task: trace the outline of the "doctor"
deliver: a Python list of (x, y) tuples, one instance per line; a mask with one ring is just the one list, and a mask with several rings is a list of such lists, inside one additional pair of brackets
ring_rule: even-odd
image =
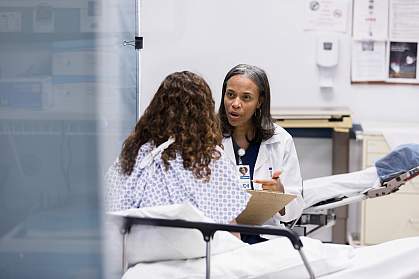
[[(268, 221), (267, 224), (278, 225), (282, 222), (288, 222), (300, 217), (304, 206), (302, 195), (302, 180), (296, 150), (291, 135), (282, 128), (273, 123), (270, 113), (270, 88), (266, 73), (258, 67), (244, 64), (240, 64), (231, 69), (225, 77), (222, 88), (222, 98), (218, 114), (221, 122), (221, 126), (224, 138), (222, 142), (227, 155), (235, 164), (248, 166), (250, 170), (251, 187), (258, 190), (261, 184), (263, 189), (293, 194), (298, 197), (287, 205), (285, 209), (281, 211)], [(241, 237), (244, 241), (252, 243), (263, 241), (263, 239), (248, 239)]]

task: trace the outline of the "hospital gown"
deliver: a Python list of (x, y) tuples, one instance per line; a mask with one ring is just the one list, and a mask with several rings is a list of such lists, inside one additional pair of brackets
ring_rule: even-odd
[(235, 167), (225, 156), (224, 152), (220, 149), (222, 156), (218, 160), (214, 160), (210, 163), (211, 177), (209, 181), (198, 180), (191, 171), (184, 168), (182, 157), (178, 154), (175, 159), (169, 161), (170, 165), (166, 171), (160, 152), (147, 167), (141, 168), (140, 163), (154, 148), (153, 144), (147, 143), (140, 148), (132, 173), (128, 176), (122, 173), (119, 159), (117, 159), (107, 172), (106, 179), (107, 187), (105, 197), (105, 203), (108, 211), (124, 210), (131, 208), (138, 208), (189, 202), (204, 213), (208, 217), (217, 223), (228, 223), (238, 216), (245, 208), (250, 195), (241, 189)]

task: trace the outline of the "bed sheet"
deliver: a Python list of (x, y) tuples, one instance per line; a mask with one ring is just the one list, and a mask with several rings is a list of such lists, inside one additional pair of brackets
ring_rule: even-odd
[[(316, 240), (308, 238), (303, 238), (304, 247), (308, 258), (317, 277), (329, 279), (340, 278), (367, 278), (398, 279), (419, 278), (419, 237), (414, 237), (396, 240), (377, 245), (358, 248), (353, 248), (347, 245), (333, 244), (323, 244)], [(308, 278), (307, 272), (302, 265), (297, 262), (297, 253), (285, 239), (280, 238), (211, 257), (212, 269), (211, 278)], [(203, 278), (205, 271), (205, 258), (179, 261), (169, 261), (150, 263), (141, 263), (131, 268), (124, 274), (123, 279), (140, 278), (169, 278), (173, 279), (186, 278)]]
[(410, 237), (395, 240), (376, 245), (363, 247), (355, 249), (356, 255), (347, 268), (339, 272), (323, 277), (321, 278), (330, 279), (350, 279), (357, 278), (408, 279), (419, 278), (419, 237)]
[[(290, 241), (283, 237), (241, 248), (221, 254), (211, 256), (211, 279), (232, 278), (309, 278), (309, 275), (298, 252), (292, 246)], [(147, 263), (140, 263), (131, 268), (124, 274), (123, 279), (144, 278), (169, 278), (173, 279), (188, 278), (203, 278), (205, 274), (205, 258), (180, 260)], [(305, 253), (315, 274), (322, 275), (338, 271), (346, 267), (354, 255), (354, 248), (347, 246), (325, 245), (318, 240), (307, 238), (302, 238)]]

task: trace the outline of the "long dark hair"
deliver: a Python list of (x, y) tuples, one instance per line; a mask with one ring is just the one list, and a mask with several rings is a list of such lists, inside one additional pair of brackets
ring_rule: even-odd
[(267, 76), (265, 71), (255, 66), (244, 64), (239, 64), (231, 69), (226, 75), (223, 81), (221, 103), (218, 112), (218, 116), (220, 120), (222, 132), (224, 137), (228, 137), (232, 135), (234, 127), (229, 124), (224, 105), (224, 100), (227, 84), (230, 78), (237, 75), (242, 75), (250, 79), (257, 85), (259, 92), (259, 98), (261, 98), (261, 104), (260, 109), (257, 109), (252, 118), (255, 130), (255, 136), (252, 140), (260, 142), (261, 141), (266, 140), (272, 137), (274, 133), (274, 127), (270, 111), (270, 88)]
[(120, 161), (123, 173), (128, 175), (132, 172), (140, 147), (149, 141), (156, 146), (160, 145), (171, 137), (175, 137), (175, 142), (168, 147), (162, 154), (162, 159), (167, 169), (170, 160), (175, 159), (177, 153), (182, 155), (184, 169), (191, 170), (198, 179), (208, 180), (211, 174), (209, 165), (212, 160), (220, 158), (220, 153), (216, 150), (216, 146), (221, 144), (222, 136), (220, 130), (219, 121), (214, 111), (214, 102), (209, 86), (203, 78), (188, 71), (174, 73), (166, 77), (161, 84), (146, 110), (137, 123), (134, 129), (125, 141), (120, 156)]

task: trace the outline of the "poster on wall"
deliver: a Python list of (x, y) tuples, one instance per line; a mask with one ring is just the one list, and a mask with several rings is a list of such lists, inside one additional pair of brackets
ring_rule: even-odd
[(388, 51), (388, 77), (389, 81), (419, 83), (418, 74), (417, 60), (418, 56), (418, 42), (412, 42), (390, 41)]

